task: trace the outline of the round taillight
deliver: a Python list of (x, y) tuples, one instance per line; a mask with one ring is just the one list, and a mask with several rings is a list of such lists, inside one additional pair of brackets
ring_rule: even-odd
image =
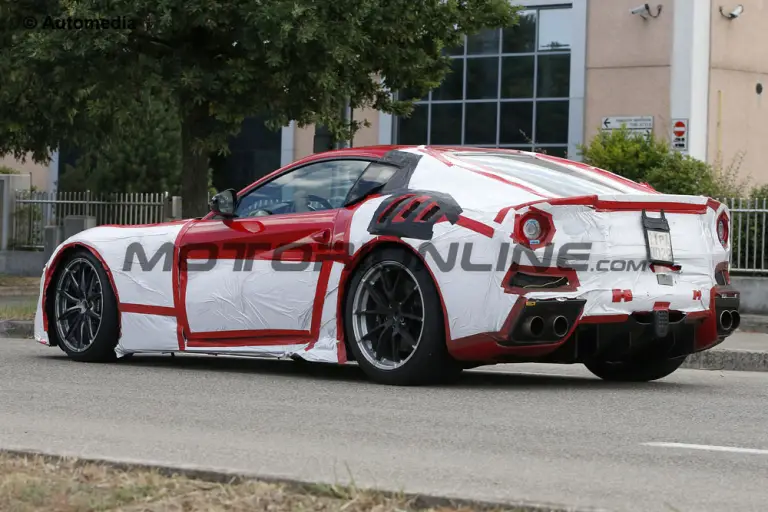
[(729, 230), (727, 217), (725, 215), (721, 215), (717, 222), (717, 235), (719, 240), (724, 247), (727, 247), (728, 241)]
[(527, 219), (523, 225), (523, 233), (528, 240), (533, 241), (538, 241), (542, 233), (541, 223), (536, 219)]

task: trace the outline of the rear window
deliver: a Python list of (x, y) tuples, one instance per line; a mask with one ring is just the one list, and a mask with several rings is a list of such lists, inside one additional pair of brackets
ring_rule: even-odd
[(464, 153), (454, 153), (453, 156), (468, 163), (485, 166), (503, 175), (523, 181), (559, 196), (572, 196), (625, 193), (622, 188), (612, 186), (590, 176), (587, 172), (580, 172), (557, 163), (525, 155), (491, 153), (468, 152)]

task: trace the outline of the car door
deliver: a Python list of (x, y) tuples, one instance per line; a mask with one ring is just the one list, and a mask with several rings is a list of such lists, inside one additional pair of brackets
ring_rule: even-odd
[(181, 323), (188, 348), (278, 345), (305, 343), (316, 337), (324, 298), (321, 274), (331, 268), (320, 263), (330, 255), (334, 233), (334, 223), (350, 190), (371, 161), (363, 158), (338, 158), (314, 162), (291, 169), (248, 191), (238, 199), (234, 219), (211, 218), (193, 224), (180, 238), (179, 262), (180, 266), (179, 293), (183, 315)]

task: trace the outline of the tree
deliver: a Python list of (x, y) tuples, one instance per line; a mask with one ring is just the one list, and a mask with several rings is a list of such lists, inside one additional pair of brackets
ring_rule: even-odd
[(462, 35), (514, 24), (518, 9), (505, 0), (268, 0), (111, 0), (61, 0), (36, 6), (14, 1), (0, 5), (0, 19), (17, 19), (33, 15), (40, 29), (7, 30), (0, 35), (0, 153), (13, 152), (18, 157), (31, 150), (36, 160), (46, 160), (49, 150), (65, 141), (80, 146), (96, 133), (107, 132), (125, 115), (120, 106), (146, 88), (165, 87), (172, 98), (180, 119), (183, 172), (181, 189), (186, 216), (197, 216), (207, 212), (208, 156), (210, 151), (226, 151), (227, 137), (236, 134), (245, 116), (264, 115), (276, 129), (294, 119), (299, 125), (321, 122), (340, 139), (348, 139), (361, 123), (346, 123), (339, 114), (344, 106), (372, 108), (397, 115), (409, 114), (413, 101), (395, 101), (389, 91), (408, 89), (423, 94), (439, 84), (449, 70), (449, 60), (441, 51), (459, 44)]
[(178, 195), (180, 190), (181, 169), (180, 126), (176, 109), (172, 109), (168, 99), (161, 92), (144, 91), (133, 101), (123, 104), (123, 108), (131, 115), (117, 125), (112, 133), (95, 135), (91, 144), (79, 151), (80, 155), (74, 166), (69, 166), (60, 174), (58, 188), (67, 191), (90, 191), (95, 193), (114, 192), (143, 193), (168, 192), (172, 195)]

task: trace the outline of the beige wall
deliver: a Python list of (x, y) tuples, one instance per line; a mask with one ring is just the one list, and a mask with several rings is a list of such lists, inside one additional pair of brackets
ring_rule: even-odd
[[(745, 12), (738, 18), (730, 21), (719, 14), (720, 2), (713, 2), (711, 34), (711, 65), (709, 95), (708, 145), (708, 160), (713, 163), (719, 159), (727, 166), (742, 152), (744, 157), (740, 172), (742, 178), (750, 177), (754, 184), (768, 184), (768, 92), (768, 8), (768, 0), (741, 0)], [(761, 95), (757, 94), (756, 87), (760, 82), (765, 89)], [(734, 7), (735, 3), (728, 3), (723, 6), (727, 10)]]
[(301, 127), (295, 126), (294, 139), (294, 161), (298, 160), (307, 156), (313, 154), (315, 129), (314, 125), (309, 125), (305, 127)]
[(655, 0), (652, 5), (662, 4), (662, 12), (658, 18), (645, 20), (628, 12), (639, 5), (637, 0), (589, 0), (587, 28), (585, 122), (584, 133), (586, 142), (598, 132), (602, 116), (654, 116), (654, 131), (657, 136), (664, 136), (669, 132), (671, 52), (673, 39), (673, 0)]
[[(353, 115), (353, 120), (358, 121), (362, 121), (367, 120), (371, 126), (367, 127), (362, 127), (355, 135), (353, 141), (353, 147), (369, 146), (378, 144), (379, 128), (379, 116), (378, 111), (368, 108), (363, 109), (355, 109)], [(314, 125), (310, 125), (303, 128), (295, 127), (294, 138), (294, 161), (313, 154), (315, 129)]]
[(356, 133), (352, 142), (353, 147), (369, 146), (378, 144), (379, 130), (379, 112), (373, 109), (368, 108), (364, 109), (356, 109), (353, 114), (353, 120), (359, 121), (363, 121), (367, 120), (370, 125), (368, 128), (364, 126)]
[(0, 166), (9, 167), (18, 171), (23, 174), (28, 172), (31, 176), (31, 185), (41, 190), (48, 190), (49, 169), (48, 165), (34, 163), (31, 158), (31, 155), (27, 155), (25, 163), (20, 161), (10, 156), (0, 157)]

